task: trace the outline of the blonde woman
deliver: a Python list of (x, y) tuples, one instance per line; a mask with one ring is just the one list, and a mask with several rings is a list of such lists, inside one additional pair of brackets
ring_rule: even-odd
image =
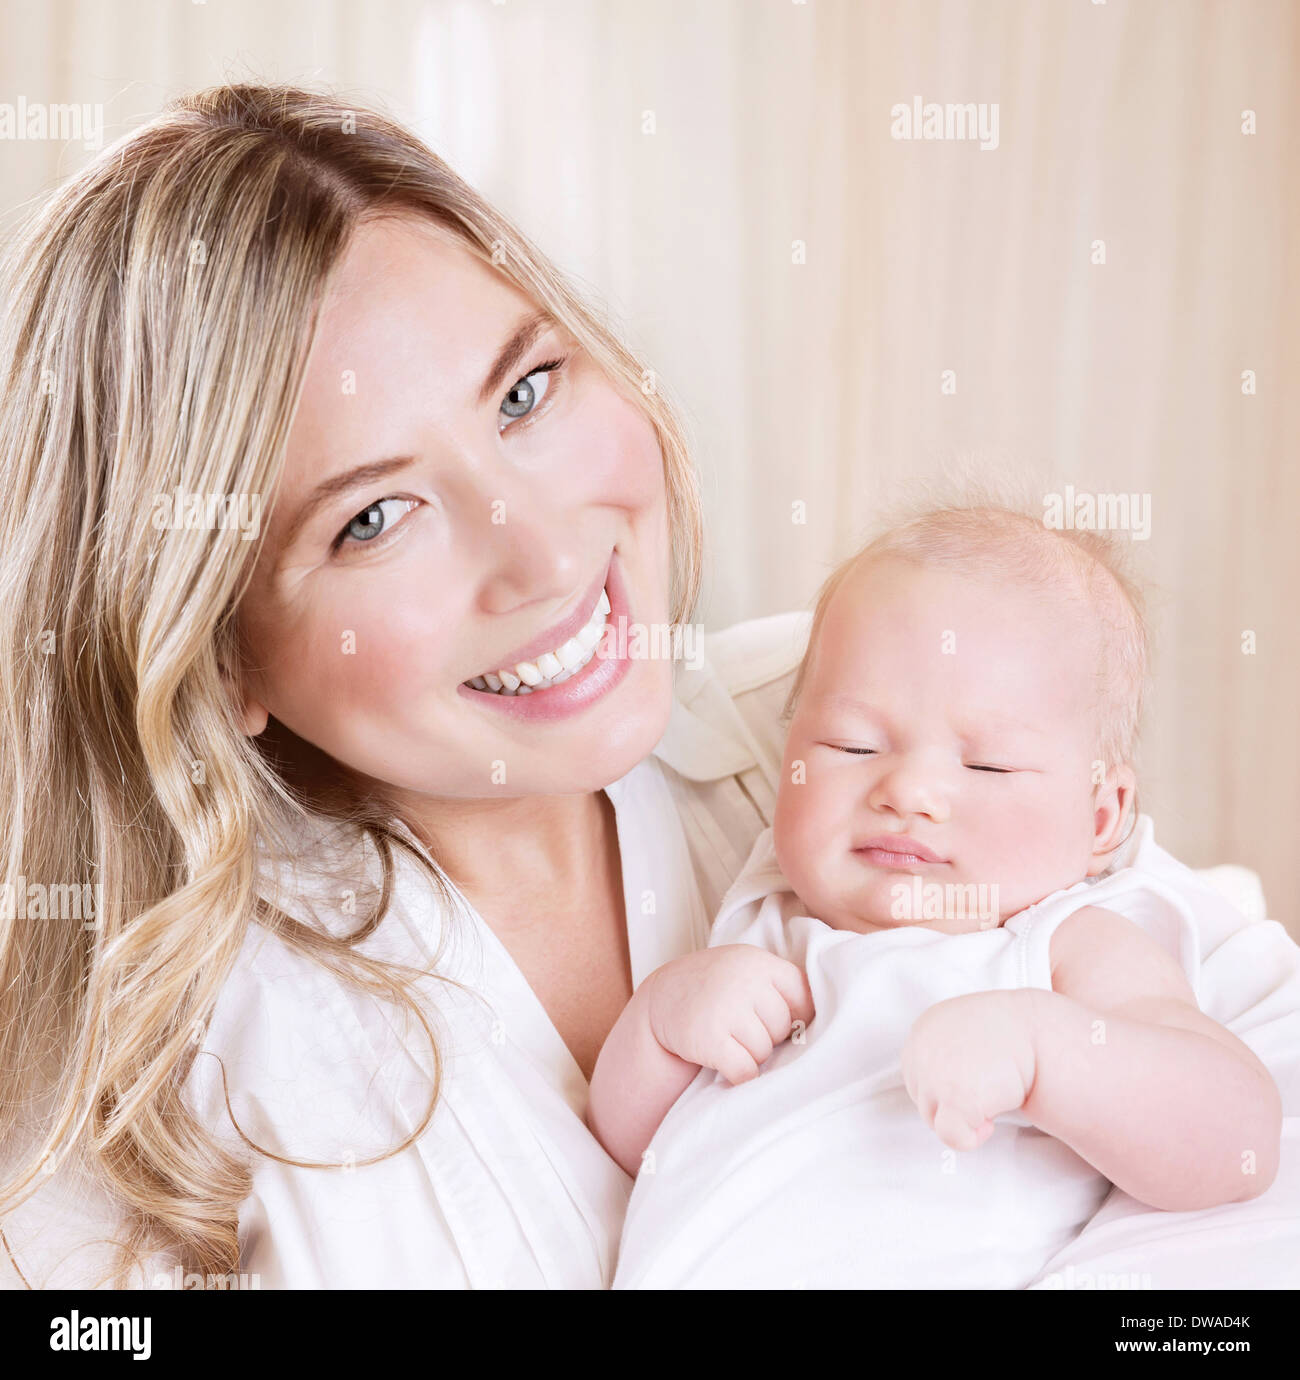
[[(0, 924), (5, 1147), (0, 1215), (8, 1266), (22, 1283), (170, 1284), (173, 1270), (223, 1285), (254, 1275), (259, 1286), (607, 1286), (631, 1181), (585, 1128), (586, 1084), (604, 1036), (645, 973), (706, 941), (713, 910), (770, 816), (780, 752), (778, 714), (805, 630), (798, 614), (742, 626), (700, 648), (662, 634), (690, 620), (700, 575), (700, 523), (695, 482), (678, 424), (653, 378), (527, 240), (413, 136), (376, 114), (295, 89), (232, 85), (183, 97), (63, 186), (15, 244), (5, 276), (0, 441), (5, 487), (0, 646), (4, 850), (11, 901)], [(94, 908), (36, 904), (86, 892)]]

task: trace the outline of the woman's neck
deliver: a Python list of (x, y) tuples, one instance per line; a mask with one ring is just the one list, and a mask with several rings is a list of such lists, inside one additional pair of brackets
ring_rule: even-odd
[(408, 823), (455, 885), (480, 909), (493, 909), (498, 916), (509, 915), (509, 909), (492, 903), (512, 900), (527, 892), (542, 895), (583, 893), (605, 876), (617, 838), (613, 806), (603, 791), (570, 795), (532, 796), (501, 800), (418, 799), (403, 812)]

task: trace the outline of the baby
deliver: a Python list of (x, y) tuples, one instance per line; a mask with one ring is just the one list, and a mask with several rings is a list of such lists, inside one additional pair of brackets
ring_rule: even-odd
[(1107, 536), (1050, 530), (1034, 518), (994, 506), (935, 510), (884, 535), (836, 570), (822, 590), (797, 678), (775, 817), (724, 900), (707, 948), (666, 964), (643, 981), (606, 1040), (592, 1078), (587, 1122), (611, 1155), (635, 1177), (614, 1287), (1025, 1287), (1096, 1211), (1113, 1184), (1155, 1208), (1186, 1210), (1252, 1198), (1272, 1184), (1279, 1157), (1282, 1104), (1272, 1077), (1250, 1049), (1196, 1004), (1197, 920), (1226, 902), (1155, 844), (1149, 819), (1137, 813), (1132, 758), (1146, 672), (1146, 635), (1137, 594)]

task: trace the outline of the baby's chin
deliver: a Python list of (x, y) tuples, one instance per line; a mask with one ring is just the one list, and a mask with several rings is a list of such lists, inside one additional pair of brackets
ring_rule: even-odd
[(807, 912), (833, 928), (868, 933), (884, 931), (923, 928), (950, 934), (974, 933), (997, 928), (1006, 917), (1000, 913), (996, 888), (978, 886), (947, 888), (926, 883), (922, 878), (901, 873), (891, 875), (888, 891), (883, 896), (854, 894), (822, 897), (820, 910), (811, 904)]
[(984, 919), (973, 917), (953, 917), (897, 919), (889, 915), (876, 912), (866, 914), (828, 912), (831, 918), (824, 920), (831, 928), (862, 933), (876, 933), (912, 929), (925, 929), (951, 934), (975, 933), (996, 928), (1003, 922), (998, 918)]

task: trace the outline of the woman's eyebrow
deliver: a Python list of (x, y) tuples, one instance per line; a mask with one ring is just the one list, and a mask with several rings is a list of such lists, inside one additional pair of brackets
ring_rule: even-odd
[(524, 318), (499, 353), (488, 374), (478, 396), (477, 402), (480, 407), (490, 399), (507, 380), (512, 371), (547, 326), (551, 324), (552, 317), (546, 311), (537, 311)]

